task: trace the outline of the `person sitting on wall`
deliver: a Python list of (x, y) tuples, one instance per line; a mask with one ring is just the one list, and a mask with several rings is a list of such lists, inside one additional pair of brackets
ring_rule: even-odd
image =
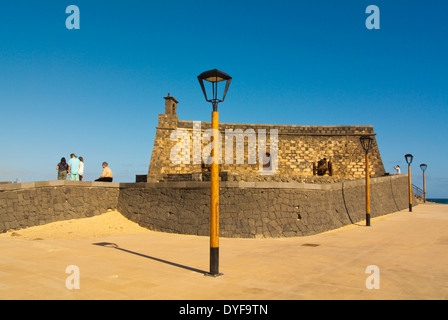
[(113, 175), (111, 170), (108, 166), (108, 164), (107, 162), (103, 162), (102, 167), (103, 167), (103, 171), (100, 177), (94, 181), (112, 182), (113, 180)]
[(396, 171), (396, 173), (394, 174), (399, 175), (401, 174), (401, 170), (399, 165), (395, 165), (397, 166), (394, 166), (394, 168)]

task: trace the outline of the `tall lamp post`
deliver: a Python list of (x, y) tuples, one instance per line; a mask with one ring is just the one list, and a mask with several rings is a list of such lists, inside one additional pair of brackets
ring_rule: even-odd
[(420, 164), (420, 167), (423, 172), (423, 199), (425, 204), (426, 202), (426, 189), (425, 176), (425, 172), (427, 168), (427, 164)]
[[(232, 79), (229, 75), (217, 69), (213, 69), (202, 73), (197, 77), (207, 102), (211, 102), (213, 107), (212, 116), (212, 129), (213, 133), (212, 138), (212, 151), (211, 155), (212, 159), (211, 170), (211, 197), (210, 220), (210, 271), (208, 275), (216, 277), (222, 275), (219, 271), (219, 175), (218, 154), (219, 142), (218, 138), (219, 134), (219, 124), (218, 103), (223, 102)], [(218, 83), (222, 82), (226, 82), (223, 94), (222, 99), (218, 98)], [(207, 95), (207, 91), (204, 84), (204, 81), (211, 83), (211, 95)]]
[(370, 226), (370, 194), (370, 183), (369, 162), (369, 155), (368, 153), (372, 146), (373, 140), (372, 136), (368, 135), (364, 135), (360, 137), (360, 139), (362, 147), (365, 152), (366, 168), (365, 173), (366, 171), (366, 226)]
[(408, 178), (409, 196), (409, 212), (412, 212), (412, 192), (411, 173), (411, 164), (413, 160), (413, 156), (410, 154), (406, 154), (405, 157), (406, 162), (408, 165)]

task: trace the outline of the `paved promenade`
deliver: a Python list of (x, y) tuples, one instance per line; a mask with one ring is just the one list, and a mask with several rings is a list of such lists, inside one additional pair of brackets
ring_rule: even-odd
[[(127, 234), (98, 238), (47, 240), (0, 239), (0, 299), (199, 299), (266, 300), (338, 299), (448, 299), (448, 205), (421, 204), (411, 213), (405, 210), (372, 220), (372, 227), (367, 227), (360, 223), (322, 234), (307, 237), (276, 239), (220, 239), (220, 271), (225, 275), (215, 278), (203, 275), (208, 270), (209, 238), (152, 232), (137, 234)], [(373, 284), (379, 284), (379, 289), (367, 289), (366, 279), (378, 273), (366, 273), (366, 267), (376, 265), (379, 276)], [(76, 285), (72, 280), (76, 274), (66, 272), (67, 266), (76, 266), (79, 271), (79, 289), (69, 290), (65, 284)]]

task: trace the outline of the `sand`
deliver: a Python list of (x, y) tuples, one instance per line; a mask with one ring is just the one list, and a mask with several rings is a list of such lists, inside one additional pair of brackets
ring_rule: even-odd
[(97, 216), (86, 218), (62, 221), (55, 222), (44, 225), (17, 230), (11, 230), (5, 233), (0, 234), (0, 238), (11, 238), (27, 240), (67, 239), (74, 239), (96, 237), (102, 237), (126, 233), (144, 233), (150, 231), (129, 220), (117, 211), (108, 211), (108, 212)]

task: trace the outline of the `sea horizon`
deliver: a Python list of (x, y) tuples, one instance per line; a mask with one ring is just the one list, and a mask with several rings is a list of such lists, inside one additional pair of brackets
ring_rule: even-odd
[(438, 203), (443, 204), (448, 204), (448, 198), (427, 198), (426, 200), (430, 202)]

